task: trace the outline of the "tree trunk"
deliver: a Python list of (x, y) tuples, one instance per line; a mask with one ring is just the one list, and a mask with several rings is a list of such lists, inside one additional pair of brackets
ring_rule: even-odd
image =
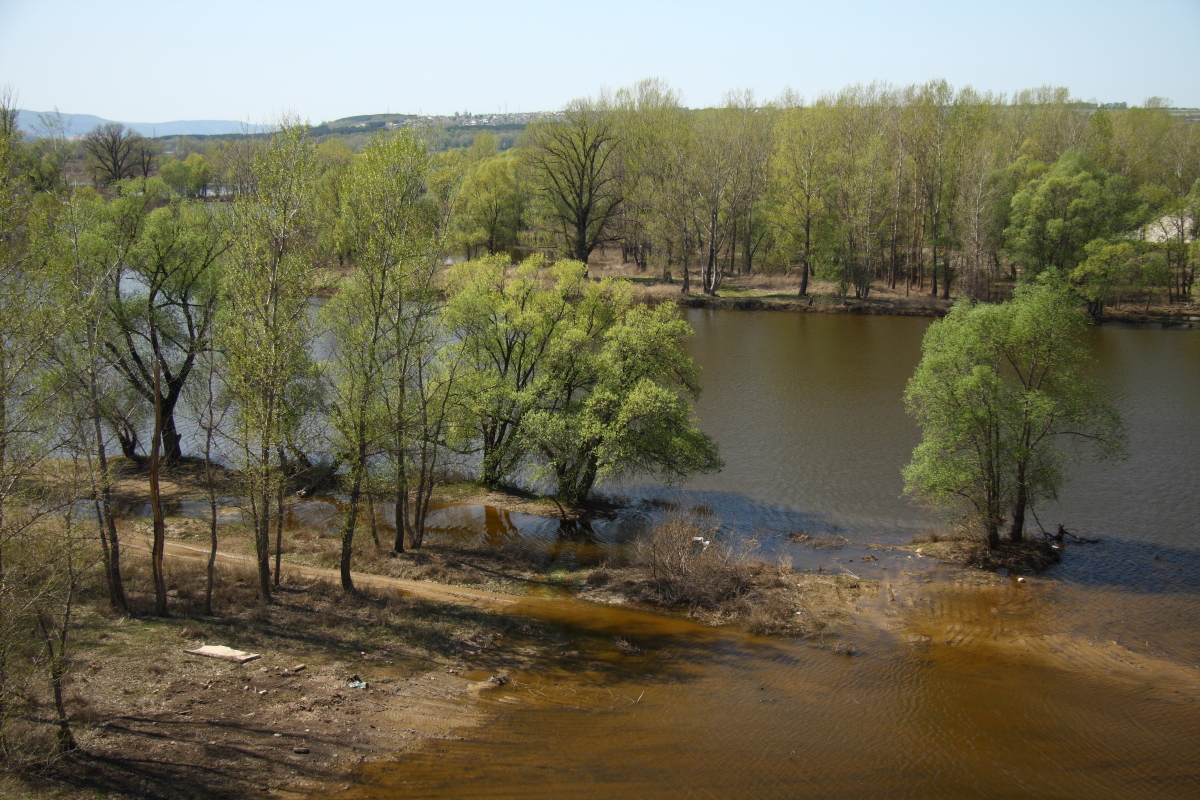
[[(65, 651), (67, 627), (69, 625), (70, 601), (68, 601), (67, 617), (63, 621), (63, 629), (57, 637), (44, 620), (40, 623), (50, 659), (49, 674), (59, 731), (56, 736), (56, 752), (61, 754), (77, 749), (77, 744), (73, 737), (63, 697), (63, 681), (66, 671), (66, 656)], [(59, 646), (55, 648), (54, 638), (59, 638)]]
[(1021, 543), (1024, 539), (1024, 533), (1025, 515), (1028, 499), (1024, 465), (1017, 469), (1016, 480), (1016, 487), (1017, 491), (1012, 510), (1012, 522), (1010, 530), (1010, 540), (1015, 543)]
[(370, 522), (370, 530), (374, 546), (377, 550), (381, 547), (378, 534), (378, 523), (376, 515), (373, 492), (366, 492), (368, 511)]
[[(182, 457), (182, 437), (177, 430), (172, 409), (169, 414), (164, 404), (161, 415), (161, 434), (159, 438), (162, 450), (161, 454), (168, 465), (176, 464)], [(162, 398), (160, 393), (160, 403)]]
[(210, 447), (206, 447), (206, 467), (210, 513), (210, 553), (207, 561), (204, 612), (205, 616), (212, 616), (212, 599), (216, 556), (218, 544), (217, 531), (217, 502), (213, 477), (211, 475), (211, 461), (209, 455)]
[(937, 265), (938, 250), (936, 236), (936, 224), (935, 226), (935, 236), (932, 247), (931, 272), (931, 289), (930, 296), (936, 298), (938, 294)]
[(340, 571), (341, 585), (344, 592), (352, 594), (355, 590), (351, 574), (351, 563), (353, 551), (353, 539), (356, 528), (362, 481), (362, 466), (356, 466), (354, 477), (350, 491), (348, 505), (341, 533), (342, 544), (340, 564)]
[[(394, 545), (394, 553), (405, 553), (405, 537), (407, 517), (406, 509), (407, 491), (406, 482), (398, 479), (396, 489), (395, 500), (394, 519), (396, 534)], [(402, 471), (404, 467), (397, 468)]]
[(805, 220), (805, 241), (802, 259), (801, 269), (802, 269), (799, 293), (799, 297), (806, 297), (808, 293), (809, 271), (809, 257), (811, 246), (811, 220)]
[(259, 462), (262, 466), (261, 485), (258, 489), (258, 508), (255, 521), (256, 552), (262, 602), (266, 604), (271, 603), (270, 526), (271, 491), (270, 482), (270, 450), (268, 445), (264, 443), (261, 449)]
[(279, 459), (280, 474), (277, 484), (277, 497), (275, 521), (275, 562), (274, 585), (279, 587), (281, 576), (281, 555), (284, 514), (284, 501), (286, 461), (283, 448), (279, 447)]
[(123, 613), (128, 613), (128, 605), (123, 585), (120, 564), (120, 546), (112, 511), (112, 501), (106, 449), (103, 438), (103, 432), (98, 410), (99, 404), (93, 375), (92, 379), (93, 409), (93, 428), (96, 439), (97, 461), (100, 473), (100, 484), (96, 492), (95, 505), (100, 530), (109, 603), (113, 609)]
[(686, 253), (685, 254), (682, 267), (683, 277), (681, 288), (681, 294), (686, 295), (690, 293), (690, 276), (688, 260)]
[(151, 448), (149, 484), (153, 525), (152, 560), (152, 573), (155, 592), (155, 615), (165, 617), (168, 612), (167, 593), (164, 574), (165, 524), (161, 500), (159, 475), (160, 469), (160, 441), (162, 433), (162, 415), (160, 365), (156, 362), (154, 375), (155, 423)]
[(986, 532), (986, 540), (988, 549), (994, 549), (998, 548), (1000, 544), (999, 533), (999, 527), (995, 518), (990, 518), (985, 522)]

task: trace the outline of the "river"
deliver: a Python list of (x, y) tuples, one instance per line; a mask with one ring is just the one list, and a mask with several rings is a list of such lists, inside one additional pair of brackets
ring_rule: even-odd
[[(1129, 458), (1118, 465), (1073, 465), (1060, 501), (1037, 508), (1041, 522), (1101, 538), (1100, 544), (1069, 546), (1062, 564), (1039, 576), (988, 583), (960, 570), (894, 550), (864, 564), (862, 542), (903, 543), (938, 520), (901, 496), (900, 471), (918, 438), (903, 410), (901, 393), (918, 360), (926, 319), (896, 317), (692, 310), (686, 313), (697, 333), (688, 346), (703, 369), (704, 394), (697, 408), (702, 427), (719, 441), (726, 468), (675, 488), (634, 480), (604, 488), (635, 510), (595, 531), (588, 548), (615, 546), (664, 504), (701, 509), (720, 521), (728, 536), (754, 537), (769, 554), (788, 554), (800, 566), (855, 572), (882, 582), (878, 596), (846, 609), (843, 635), (820, 641), (773, 639), (615, 608), (564, 600), (559, 610), (525, 609), (573, 631), (574, 647), (587, 657), (552, 659), (519, 671), (508, 685), (484, 694), (493, 720), (457, 740), (438, 742), (386, 764), (368, 766), (345, 797), (947, 797), (1184, 797), (1200, 795), (1200, 455), (1200, 332), (1104, 326), (1090, 330), (1096, 373), (1127, 422)], [(525, 535), (554, 547), (562, 537), (552, 524), (465, 508), (442, 511), (441, 527), (461, 535)], [(844, 538), (844, 546), (817, 550), (786, 538), (796, 531)], [(612, 644), (617, 635), (641, 650), (626, 653)]]

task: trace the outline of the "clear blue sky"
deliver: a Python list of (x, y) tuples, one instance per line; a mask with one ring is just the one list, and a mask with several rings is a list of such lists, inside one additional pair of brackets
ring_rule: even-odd
[(1045, 84), (1068, 86), (1078, 98), (1137, 104), (1156, 94), (1184, 106), (1200, 106), (1200, 0), (1029, 0), (930, 2), (855, 0), (817, 2), (601, 0), (586, 2), (420, 2), (289, 2), (0, 0), (0, 85), (10, 84), (24, 108), (90, 114), (126, 121), (154, 122), (184, 119), (263, 121), (285, 110), (315, 121), (382, 111), (440, 113), (555, 109), (576, 97), (658, 76), (680, 90), (691, 107), (717, 104), (728, 88), (753, 88), (760, 98), (773, 98), (788, 85), (808, 98), (857, 82), (883, 80), (900, 85), (942, 76), (955, 84), (1004, 93)]

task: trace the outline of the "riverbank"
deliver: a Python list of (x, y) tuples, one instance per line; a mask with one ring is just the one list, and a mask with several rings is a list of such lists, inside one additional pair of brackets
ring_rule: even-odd
[[(1175, 702), (1180, 688), (1192, 697), (1195, 675), (1115, 645), (1082, 641), (1076, 632), (1046, 638), (1052, 622), (1021, 616), (1046, 607), (1054, 581), (1015, 582), (984, 571), (930, 571), (938, 542), (918, 544), (927, 561), (897, 561), (886, 588), (847, 574), (791, 574), (783, 564), (755, 566), (763, 586), (794, 603), (808, 639), (751, 637), (720, 608), (665, 609), (644, 567), (632, 562), (544, 570), (522, 550), (431, 536), (422, 552), (364, 562), (354, 578), (362, 594), (344, 596), (317, 549), (287, 551), (276, 605), (263, 609), (255, 601), (253, 562), (234, 523), (223, 524), (214, 618), (198, 614), (206, 546), (191, 517), (168, 518), (169, 619), (111, 617), (91, 601), (83, 611), (69, 700), (81, 749), (42, 779), (0, 785), (0, 792), (48, 798), (132, 797), (311, 796), (410, 791), (395, 782), (449, 780), (440, 796), (455, 796), (458, 757), (480, 742), (540, 740), (511, 706), (529, 706), (534, 720), (556, 708), (586, 710), (587, 725), (616, 726), (597, 740), (610, 748), (627, 733), (615, 709), (637, 709), (645, 692), (654, 708), (685, 708), (697, 698), (732, 695), (750, 712), (803, 691), (811, 665), (795, 685), (757, 677), (746, 687), (740, 659), (768, 657), (840, 670), (828, 657), (862, 662), (859, 671), (913, 653), (918, 666), (980, 650), (963, 664), (1004, 674), (987, 664), (1080, 671), (1083, 662), (1089, 681), (1103, 675), (1120, 691), (1153, 683), (1155, 693)], [(129, 588), (136, 609), (148, 610), (151, 597), (142, 518), (121, 520)], [(261, 656), (241, 666), (186, 654), (200, 643), (229, 645)], [(819, 702), (869, 703), (859, 683), (851, 696), (831, 686)], [(552, 516), (552, 505), (514, 494), (512, 506)], [(457, 483), (457, 499), (504, 499)], [(310, 529), (308, 541), (334, 545), (333, 536)], [(739, 652), (728, 670), (714, 653)], [(516, 768), (505, 773), (517, 788), (524, 773)], [(843, 725), (853, 716), (843, 712), (824, 723)], [(184, 493), (187, 480), (176, 475), (172, 484)], [(683, 641), (701, 649), (685, 657)], [(891, 703), (886, 693), (870, 702)]]
[[(680, 280), (662, 281), (661, 275), (648, 270), (639, 270), (634, 264), (621, 264), (619, 253), (600, 252), (594, 255), (589, 268), (590, 277), (624, 280), (631, 284), (635, 301), (654, 305), (670, 302), (685, 308), (744, 310), (770, 310), (806, 313), (940, 317), (947, 313), (957, 298), (946, 299), (931, 296), (925, 286), (892, 289), (882, 282), (874, 283), (866, 299), (840, 295), (835, 282), (810, 278), (807, 297), (798, 296), (799, 280), (791, 275), (737, 274), (726, 276), (715, 297), (698, 292), (699, 276), (695, 276), (692, 293), (682, 294)], [(1134, 302), (1105, 307), (1100, 324), (1144, 324), (1175, 328), (1200, 328), (1200, 303), (1169, 303), (1152, 299), (1152, 303)], [(350, 274), (348, 270), (326, 269), (320, 274), (315, 296), (328, 298), (336, 294), (339, 284)], [(1001, 288), (1011, 292), (1011, 286)]]
[[(535, 620), (493, 613), (494, 609), (467, 597), (429, 591), (434, 599), (380, 584), (355, 595), (343, 595), (328, 575), (288, 564), (271, 607), (257, 604), (252, 563), (224, 554), (220, 559), (213, 617), (201, 615), (204, 551), (169, 545), (170, 617), (114, 617), (96, 603), (81, 608), (68, 701), (80, 749), (53, 764), (44, 776), (7, 779), (25, 795), (50, 798), (96, 797), (187, 798), (270, 796), (299, 797), (329, 786), (361, 764), (420, 748), (426, 740), (451, 738), (484, 719), (472, 697), (501, 683), (506, 671), (564, 648), (562, 632)], [(151, 602), (148, 558), (141, 540), (127, 541), (125, 578), (133, 607), (145, 611)], [(240, 665), (186, 653), (201, 644), (220, 644), (255, 654), (255, 659)]]
[[(932, 297), (924, 289), (894, 290), (877, 282), (866, 299), (839, 296), (835, 283), (817, 280), (809, 281), (809, 297), (799, 297), (796, 278), (789, 277), (753, 275), (727, 277), (715, 297), (699, 293), (681, 294), (679, 282), (666, 283), (642, 273), (632, 273), (626, 268), (592, 269), (592, 276), (629, 280), (633, 284), (635, 300), (652, 304), (672, 302), (682, 307), (739, 310), (771, 310), (806, 313), (940, 317), (947, 313), (957, 298), (949, 300)], [(1200, 327), (1200, 305), (1157, 302), (1148, 307), (1137, 303), (1105, 308), (1099, 324), (1146, 324), (1185, 328)]]
[[(46, 798), (119, 797), (189, 798), (256, 795), (297, 797), (336, 785), (354, 769), (452, 739), (491, 717), (476, 699), (536, 661), (593, 665), (593, 655), (574, 650), (570, 633), (579, 609), (613, 607), (617, 617), (688, 618), (709, 627), (740, 623), (755, 631), (832, 639), (854, 602), (877, 591), (876, 582), (843, 576), (794, 574), (786, 567), (738, 559), (722, 565), (738, 585), (731, 593), (702, 586), (685, 601), (667, 596), (642, 564), (612, 561), (551, 569), (522, 547), (446, 541), (434, 533), (422, 549), (397, 556), (375, 546), (364, 524), (356, 550), (355, 595), (341, 592), (336, 567), (340, 542), (333, 528), (289, 520), (282, 575), (271, 607), (258, 604), (252, 541), (234, 506), (223, 506), (212, 616), (202, 614), (208, 521), (183, 515), (185, 504), (204, 500), (201, 465), (186, 462), (164, 472), (162, 488), (167, 515), (168, 618), (153, 618), (147, 517), (134, 514), (120, 519), (124, 574), (133, 616), (113, 616), (96, 590), (79, 606), (67, 702), (79, 748), (38, 777), (0, 777), (0, 792)], [(555, 505), (528, 494), (489, 491), (468, 482), (443, 486), (443, 500), (499, 503), (513, 512), (558, 517)], [(148, 500), (145, 476), (136, 464), (123, 464), (115, 488), (120, 504), (135, 510)], [(640, 655), (635, 629), (614, 623), (605, 659)], [(239, 665), (187, 653), (202, 643), (252, 652), (258, 658)], [(575, 521), (596, 516), (607, 506), (566, 509)], [(236, 489), (236, 474), (221, 473), (223, 490)], [(687, 540), (686, 548), (701, 555), (717, 553)]]

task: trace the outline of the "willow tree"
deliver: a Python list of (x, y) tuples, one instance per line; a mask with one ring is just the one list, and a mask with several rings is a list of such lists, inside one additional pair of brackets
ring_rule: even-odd
[(1084, 373), (1088, 362), (1086, 341), (1087, 317), (1053, 271), (1043, 280), (1018, 288), (1012, 301), (997, 305), (974, 305), (961, 300), (947, 317), (932, 324), (924, 337), (922, 358), (905, 392), (906, 407), (922, 428), (922, 440), (903, 472), (907, 492), (941, 508), (964, 513), (980, 527), (990, 547), (998, 547), (1000, 528), (1008, 518), (1010, 540), (1020, 542), (1024, 537), (1026, 511), (1039, 500), (1056, 498), (1062, 482), (1062, 467), (1072, 443), (1089, 442), (1100, 457), (1115, 457), (1123, 451), (1119, 414), (1104, 400), (1098, 385)]
[[(108, 345), (116, 366), (131, 387), (149, 406), (155, 404), (154, 375), (156, 367), (160, 370), (162, 391), (158, 393), (162, 422), (161, 447), (168, 463), (182, 458), (181, 438), (175, 420), (175, 410), (199, 354), (210, 346), (220, 284), (219, 269), (223, 255), (229, 246), (227, 224), (208, 204), (172, 197), (166, 205), (150, 212), (111, 286), (110, 312), (114, 323)], [(165, 193), (156, 181), (142, 181), (124, 186), (123, 192)]]
[(655, 474), (671, 482), (697, 473), (717, 471), (722, 465), (715, 442), (696, 426), (691, 403), (700, 396), (699, 371), (682, 344), (692, 333), (691, 326), (668, 306), (631, 308), (627, 289), (592, 287), (579, 302), (566, 347), (558, 348), (546, 377), (542, 403), (527, 416), (522, 435), (539, 458), (539, 472), (553, 480), (559, 502), (574, 505), (586, 500), (598, 479), (623, 475)]
[(469, 429), (459, 437), (481, 454), (480, 482), (495, 487), (519, 466), (529, 451), (520, 436), (525, 415), (539, 403), (542, 388), (540, 383), (555, 349), (563, 340), (561, 332), (571, 324), (573, 300), (586, 282), (586, 267), (580, 262), (559, 262), (551, 267), (538, 255), (511, 269), (507, 256), (493, 256), (457, 264), (449, 277), (450, 298), (446, 308), (446, 325), (452, 331), (470, 371), (463, 384), (470, 408), (461, 427)]
[(1010, 223), (1005, 234), (1011, 257), (1030, 277), (1053, 267), (1064, 273), (1069, 272), (1085, 259), (1087, 245), (1095, 239), (1111, 237), (1136, 229), (1139, 221), (1135, 215), (1136, 205), (1132, 184), (1122, 176), (1108, 174), (1083, 152), (1069, 150), (1043, 174), (1028, 181), (1012, 198)]
[[(273, 521), (281, 522), (286, 444), (297, 428), (314, 372), (308, 346), (311, 335), (308, 300), (312, 293), (311, 224), (317, 172), (313, 145), (306, 126), (291, 122), (280, 127), (253, 160), (251, 175), (253, 190), (236, 197), (232, 203), (233, 229), (230, 253), (223, 283), (225, 302), (220, 321), (218, 340), (224, 356), (224, 379), (236, 402), (236, 440), (248, 486), (262, 601), (271, 602), (270, 535)], [(281, 526), (276, 524), (276, 538), (280, 537)]]
[(519, 467), (532, 468), (534, 476), (552, 479), (560, 502), (572, 504), (585, 500), (598, 479), (614, 475), (651, 472), (671, 479), (719, 468), (715, 444), (696, 428), (689, 401), (699, 395), (698, 372), (682, 345), (691, 328), (667, 306), (654, 310), (633, 307), (628, 284), (611, 280), (587, 281), (582, 262), (561, 261), (549, 266), (534, 257), (510, 272), (498, 258), (460, 264), (453, 277), (446, 321), (468, 370), (460, 383), (464, 406), (460, 439), (481, 452), (481, 479), (493, 483), (517, 474)]

